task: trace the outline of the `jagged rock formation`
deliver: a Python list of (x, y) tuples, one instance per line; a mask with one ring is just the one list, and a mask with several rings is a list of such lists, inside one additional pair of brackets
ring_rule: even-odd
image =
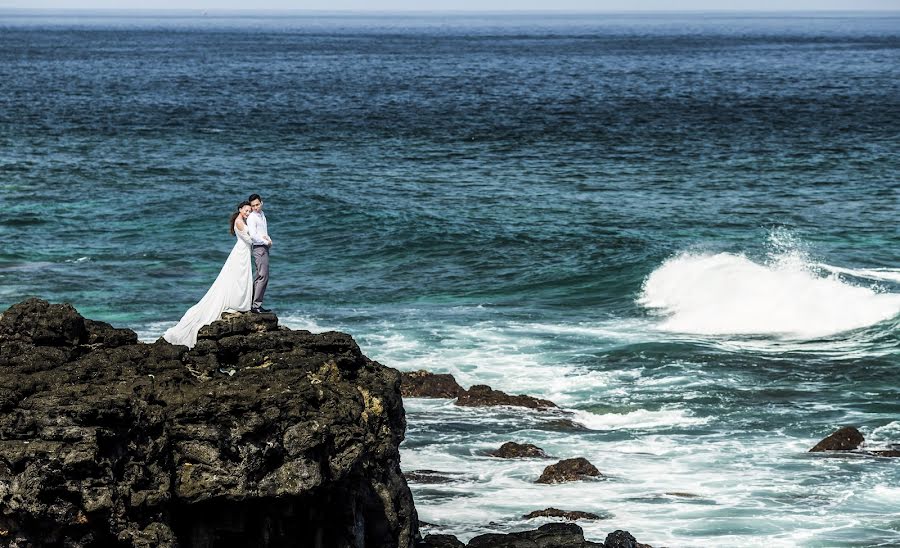
[(541, 399), (526, 395), (510, 395), (498, 390), (493, 390), (490, 386), (484, 385), (474, 385), (468, 390), (460, 393), (455, 404), (459, 406), (472, 407), (497, 406), (513, 406), (524, 407), (539, 410), (543, 410), (551, 408), (557, 408), (556, 404), (548, 400)]
[(598, 469), (585, 458), (580, 457), (561, 460), (556, 464), (552, 465), (546, 467), (536, 483), (550, 484), (581, 480), (590, 477), (598, 477), (602, 476)]
[(891, 449), (877, 450), (859, 450), (859, 448), (865, 441), (864, 436), (854, 426), (845, 426), (840, 428), (828, 436), (817, 443), (809, 452), (842, 451), (852, 451), (866, 455), (882, 457), (900, 457), (900, 450), (893, 444)]
[(533, 530), (504, 534), (492, 533), (479, 535), (471, 539), (468, 544), (464, 544), (451, 535), (427, 535), (421, 548), (460, 548), (464, 546), (468, 548), (604, 548), (604, 544), (584, 540), (583, 530), (575, 524), (559, 523), (550, 523)]
[(626, 531), (618, 530), (608, 534), (604, 542), (604, 548), (652, 548), (651, 546), (637, 542), (634, 536)]
[(437, 374), (422, 370), (417, 371), (401, 373), (401, 388), (403, 397), (428, 398), (456, 398), (464, 389), (458, 384), (453, 376), (449, 374)]
[(431, 470), (412, 470), (403, 474), (409, 483), (428, 484), (446, 484), (466, 478), (458, 473), (450, 473)]
[(562, 518), (573, 521), (581, 519), (588, 520), (593, 520), (600, 519), (600, 516), (589, 512), (577, 511), (566, 511), (550, 507), (543, 510), (534, 511), (523, 516), (522, 519), (532, 519), (540, 517)]
[(855, 427), (849, 426), (845, 426), (834, 432), (822, 440), (808, 451), (813, 452), (841, 450), (853, 450), (858, 448), (864, 440), (863, 436)]
[(454, 535), (436, 534), (426, 536), (420, 548), (464, 548), (465, 544), (457, 539)]
[(526, 443), (522, 444), (514, 442), (506, 442), (500, 446), (497, 450), (489, 452), (488, 455), (499, 458), (548, 458), (548, 455), (539, 447), (535, 445)]
[(427, 535), (417, 548), (654, 548), (647, 544), (638, 543), (632, 535), (626, 531), (617, 530), (607, 535), (605, 542), (599, 543), (585, 540), (582, 528), (575, 524), (567, 523), (549, 523), (536, 529), (505, 534), (492, 533), (476, 536), (465, 544), (452, 535), (436, 534)]
[(402, 391), (404, 397), (438, 398), (457, 398), (455, 405), (469, 407), (507, 406), (524, 407), (540, 411), (559, 407), (552, 401), (541, 399), (526, 395), (510, 395), (486, 385), (474, 385), (467, 390), (462, 388), (451, 374), (437, 374), (422, 370), (402, 373)]
[(0, 317), (0, 544), (10, 546), (195, 546), (412, 547), (417, 535), (417, 518), (408, 486), (400, 471), (398, 448), (406, 430), (397, 372), (367, 359), (350, 336), (336, 332), (316, 334), (279, 328), (275, 316), (246, 314), (228, 317), (205, 328), (193, 350), (165, 343), (139, 344), (133, 332), (82, 318), (71, 306), (32, 299), (13, 306)]

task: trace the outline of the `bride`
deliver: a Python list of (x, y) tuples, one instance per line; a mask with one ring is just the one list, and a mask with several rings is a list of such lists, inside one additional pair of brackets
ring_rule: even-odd
[(250, 202), (244, 201), (238, 205), (237, 209), (230, 217), (230, 233), (237, 236), (237, 241), (215, 281), (200, 301), (186, 312), (177, 325), (167, 330), (162, 337), (171, 344), (185, 345), (191, 348), (196, 344), (198, 331), (204, 326), (218, 320), (223, 312), (228, 310), (247, 311), (251, 308), (253, 291), (251, 269), (252, 240), (247, 229), (246, 221), (251, 211)]

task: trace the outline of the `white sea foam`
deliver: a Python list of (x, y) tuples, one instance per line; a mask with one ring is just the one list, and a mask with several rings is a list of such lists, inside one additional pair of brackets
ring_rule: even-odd
[(837, 274), (842, 274), (856, 278), (868, 279), (872, 280), (893, 282), (900, 283), (900, 269), (883, 268), (875, 269), (852, 269), (833, 266), (822, 263), (813, 265), (822, 270)]
[(613, 413), (599, 414), (583, 411), (575, 411), (575, 421), (593, 430), (637, 429), (641, 430), (705, 424), (709, 420), (705, 418), (692, 416), (690, 412), (683, 409), (669, 409), (654, 411), (640, 409), (626, 413)]
[(766, 264), (755, 262), (744, 255), (728, 253), (709, 254), (685, 253), (668, 260), (652, 273), (645, 281), (639, 301), (644, 306), (662, 311), (665, 315), (658, 327), (664, 331), (706, 335), (773, 335), (793, 339), (812, 339), (873, 325), (900, 314), (900, 294), (877, 291), (873, 288), (852, 285), (837, 275), (822, 276), (798, 253), (785, 253)]
[(872, 493), (872, 499), (879, 501), (885, 504), (900, 505), (900, 487), (896, 486), (882, 485), (878, 485), (873, 488)]
[(152, 322), (143, 326), (143, 328), (136, 330), (139, 341), (147, 343), (153, 343), (161, 337), (165, 331), (177, 322), (177, 319), (170, 321), (164, 321)]
[(874, 428), (866, 437), (867, 445), (874, 447), (881, 444), (900, 444), (900, 421), (893, 421), (880, 427)]
[(488, 321), (478, 321), (470, 324), (434, 323), (425, 334), (407, 326), (386, 326), (382, 329), (358, 332), (358, 341), (368, 356), (384, 364), (406, 371), (422, 369), (437, 373), (451, 373), (463, 387), (486, 383), (495, 389), (517, 394), (524, 393), (550, 399), (563, 406), (573, 402), (571, 394), (586, 387), (616, 384), (613, 378), (616, 374), (586, 371), (554, 361), (545, 347), (549, 340), (529, 327)]
[[(806, 446), (768, 433), (752, 442), (753, 450), (727, 432), (700, 437), (635, 432), (635, 437), (613, 439), (599, 444), (592, 436), (550, 434), (538, 439), (540, 433), (531, 431), (527, 439), (543, 447), (554, 458), (513, 460), (474, 456), (465, 450), (476, 445), (481, 452), (511, 438), (490, 428), (479, 433), (464, 427), (465, 437), (442, 436), (429, 445), (403, 451), (403, 469), (407, 471), (424, 468), (448, 472), (454, 481), (440, 485), (411, 484), (421, 518), (467, 540), (478, 533), (532, 528), (544, 522), (521, 520), (522, 514), (548, 507), (583, 510), (610, 516), (602, 521), (581, 523), (588, 538), (602, 539), (612, 529), (626, 529), (650, 544), (689, 546), (709, 544), (701, 538), (715, 538), (717, 546), (798, 546), (833, 528), (854, 526), (856, 518), (836, 519), (834, 512), (816, 513), (825, 501), (832, 510), (840, 510), (849, 502), (816, 485), (798, 485), (796, 476), (771, 476), (772, 467), (796, 466), (795, 454), (804, 454)], [(533, 483), (545, 466), (559, 459), (582, 455), (598, 467), (605, 477), (598, 480), (548, 486)], [(422, 401), (409, 410), (409, 424), (421, 423), (437, 410), (443, 414), (440, 421), (475, 426), (498, 410), (483, 410), (476, 415), (452, 406)], [(777, 513), (787, 501), (803, 509), (802, 516)], [(796, 519), (803, 519), (806, 539), (797, 537)], [(684, 541), (687, 529), (698, 537), (698, 545)], [(837, 468), (842, 463), (823, 459), (811, 462)], [(810, 479), (822, 475), (821, 471), (809, 470)], [(641, 421), (631, 420), (631, 425), (641, 429)], [(474, 530), (472, 524), (489, 524)]]
[(279, 322), (280, 324), (295, 330), (306, 330), (315, 333), (319, 333), (327, 331), (337, 330), (337, 328), (323, 325), (318, 322), (320, 321), (310, 315), (302, 315), (295, 314), (291, 315), (286, 315), (283, 317), (279, 317)]
[(631, 344), (651, 341), (655, 339), (646, 332), (650, 324), (642, 319), (617, 319), (619, 320), (594, 323), (562, 324), (532, 323), (526, 325), (522, 328), (533, 333), (592, 338), (599, 340), (613, 340), (621, 344)]

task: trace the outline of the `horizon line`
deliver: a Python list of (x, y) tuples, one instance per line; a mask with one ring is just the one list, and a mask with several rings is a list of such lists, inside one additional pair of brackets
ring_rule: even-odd
[(900, 13), (900, 9), (862, 8), (850, 9), (841, 8), (791, 9), (669, 9), (665, 10), (655, 9), (606, 9), (602, 10), (580, 9), (434, 9), (429, 10), (396, 8), (392, 9), (316, 9), (294, 8), (202, 8), (180, 7), (176, 8), (114, 7), (9, 7), (0, 5), (0, 11), (41, 12), (140, 12), (173, 13), (199, 12), (208, 13), (297, 13), (348, 14), (359, 13), (374, 14), (378, 13), (385, 14), (511, 14), (515, 13), (526, 14), (583, 14), (587, 13), (606, 14), (656, 13), (661, 14), (684, 13), (745, 13), (752, 14), (821, 13), (858, 13), (862, 12), (881, 13)]

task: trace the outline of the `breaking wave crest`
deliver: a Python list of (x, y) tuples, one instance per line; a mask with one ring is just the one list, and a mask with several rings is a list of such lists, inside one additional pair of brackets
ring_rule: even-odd
[(728, 253), (683, 253), (667, 260), (645, 279), (639, 303), (664, 315), (658, 327), (664, 331), (704, 335), (765, 335), (807, 340), (872, 326), (900, 315), (900, 293), (888, 291), (884, 286), (900, 281), (900, 269), (851, 269), (810, 262), (804, 254), (793, 251), (783, 251), (764, 262), (757, 262), (742, 254)]

